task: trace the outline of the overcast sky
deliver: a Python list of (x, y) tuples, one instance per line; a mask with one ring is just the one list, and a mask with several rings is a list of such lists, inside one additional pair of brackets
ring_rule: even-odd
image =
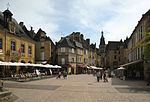
[(53, 41), (54, 42), (58, 41), (63, 36), (65, 36), (72, 33), (73, 32), (80, 32), (84, 34), (84, 38), (90, 38), (92, 43), (96, 43), (98, 48), (99, 42), (99, 40), (101, 36), (101, 31), (103, 31), (106, 42), (107, 44), (107, 41), (120, 41), (120, 38), (124, 40), (127, 36), (129, 37), (140, 19), (142, 16), (142, 14), (146, 13), (150, 8), (150, 0), (0, 0), (0, 11), (4, 11), (7, 7), (7, 5), (8, 1), (10, 5), (9, 9), (13, 13), (13, 17), (19, 22), (24, 22), (24, 23), (29, 30), (32, 25), (33, 29), (37, 32), (38, 28), (42, 28)]

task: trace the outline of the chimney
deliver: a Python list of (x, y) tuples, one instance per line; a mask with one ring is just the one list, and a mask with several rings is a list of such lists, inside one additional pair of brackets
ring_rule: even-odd
[(31, 25), (31, 31), (33, 31), (33, 27)]
[(83, 42), (84, 38), (83, 34), (80, 35), (81, 39), (81, 42)]
[(94, 47), (96, 50), (96, 44), (95, 42)]
[(90, 44), (90, 39), (86, 39), (86, 42), (89, 46)]
[(24, 26), (24, 22), (20, 22), (19, 24), (22, 28)]

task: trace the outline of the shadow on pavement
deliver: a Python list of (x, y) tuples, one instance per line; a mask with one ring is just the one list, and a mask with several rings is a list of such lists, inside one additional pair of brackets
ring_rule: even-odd
[(112, 82), (111, 85), (114, 86), (114, 87), (118, 92), (123, 93), (139, 93), (146, 94), (150, 94), (150, 87), (147, 86), (146, 83), (147, 85), (146, 81), (138, 80), (121, 80), (117, 78), (112, 78)]
[(142, 80), (122, 80), (118, 78), (112, 78), (112, 82), (111, 85), (120, 85), (133, 86), (146, 86), (147, 82)]

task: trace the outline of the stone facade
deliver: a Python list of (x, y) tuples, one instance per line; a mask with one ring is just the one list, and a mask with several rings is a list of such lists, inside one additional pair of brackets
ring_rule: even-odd
[(105, 44), (105, 39), (103, 33), (104, 32), (101, 32), (101, 36), (100, 41), (99, 50), (97, 56), (99, 56), (99, 59), (96, 60), (99, 61), (99, 66), (100, 66), (107, 69), (113, 70), (120, 67), (120, 65), (121, 65), (127, 62), (127, 44), (128, 38), (125, 39), (127, 40), (121, 41), (123, 40), (117, 41), (108, 41), (108, 44)]
[(8, 62), (10, 61), (15, 62), (33, 63), (34, 63), (35, 59), (35, 42), (24, 32), (20, 26), (12, 16), (13, 15), (9, 10), (5, 10), (2, 14), (0, 11), (0, 34), (1, 44), (0, 46), (3, 46), (0, 49), (0, 60)]
[(127, 60), (125, 56), (126, 48), (127, 50), (126, 43), (124, 42), (121, 41), (123, 40), (119, 41), (109, 41), (106, 47), (106, 67), (111, 69), (112, 70), (116, 69), (120, 67), (120, 65), (124, 64)]
[[(56, 44), (57, 48), (58, 58), (58, 65), (66, 66), (64, 67), (67, 68), (68, 72), (71, 73), (69, 72), (73, 71), (73, 73), (85, 73), (86, 71), (87, 66), (94, 66), (99, 65), (97, 60), (98, 56), (97, 58), (96, 44), (90, 44), (90, 39), (86, 39), (85, 41), (83, 34), (80, 34), (80, 32), (73, 32), (73, 33), (65, 37), (61, 38), (61, 40)], [(70, 53), (69, 50), (72, 51), (72, 49), (74, 49), (74, 53)], [(62, 53), (63, 49), (65, 49), (64, 52), (63, 51)], [(70, 69), (71, 68), (73, 69)]]
[(39, 29), (37, 33), (37, 35), (36, 33), (34, 39), (36, 42), (36, 48), (35, 46), (36, 50), (36, 55), (35, 59), (36, 63), (51, 63), (50, 59), (51, 61), (51, 44), (52, 42), (50, 38), (46, 36), (46, 33), (41, 29)]
[(127, 63), (121, 66), (127, 67), (126, 68), (128, 72), (128, 77), (133, 77), (139, 79), (150, 79), (150, 74), (149, 71), (150, 73), (149, 65), (150, 67), (149, 61), (147, 61), (144, 51), (144, 46), (140, 46), (143, 44), (147, 42), (148, 41), (150, 41), (150, 39), (146, 39), (148, 38), (148, 35), (146, 35), (150, 32), (149, 27), (150, 29), (150, 9), (149, 11), (142, 15), (142, 17), (133, 31), (133, 33), (131, 35), (127, 44), (128, 44), (128, 48), (127, 52), (128, 58), (128, 63)]

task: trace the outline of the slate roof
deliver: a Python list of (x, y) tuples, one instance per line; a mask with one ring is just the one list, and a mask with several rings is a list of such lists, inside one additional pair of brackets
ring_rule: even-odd
[(120, 42), (118, 41), (109, 41), (107, 45), (107, 50), (118, 50), (120, 45)]
[(75, 41), (75, 46), (81, 48), (83, 48), (82, 43), (78, 42), (79, 41)]
[(57, 44), (58, 47), (71, 47), (75, 48), (75, 46), (73, 42), (68, 38), (62, 38)]
[(85, 48), (88, 49), (89, 47), (87, 43), (85, 42), (87, 41), (83, 41), (82, 45), (84, 49)]
[[(16, 36), (22, 37), (27, 39), (33, 41), (23, 30), (21, 27), (13, 17), (12, 20), (16, 25)], [(3, 22), (0, 22), (0, 29), (2, 30), (7, 29), (8, 31), (8, 27), (4, 27), (3, 23), (4, 23), (3, 19), (3, 15), (1, 11), (0, 14), (0, 20)], [(5, 23), (6, 23), (6, 22), (5, 21)]]

